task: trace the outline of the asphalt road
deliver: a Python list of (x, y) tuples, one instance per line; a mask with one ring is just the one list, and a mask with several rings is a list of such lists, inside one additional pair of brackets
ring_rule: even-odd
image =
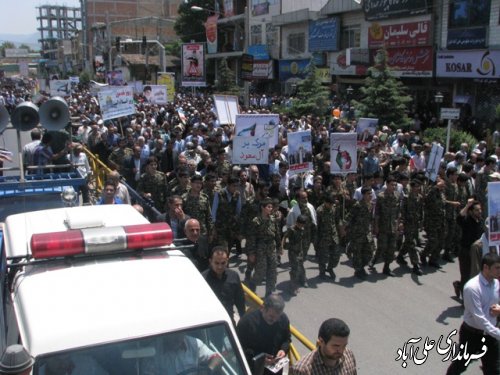
[[(317, 263), (310, 256), (306, 263), (306, 275), (312, 287), (306, 289), (302, 288), (297, 296), (291, 296), (289, 292), (289, 271), (286, 253), (283, 257), (283, 264), (279, 269), (277, 290), (286, 301), (285, 311), (288, 315), (292, 324), (312, 342), (316, 341), (318, 329), (323, 321), (333, 316), (342, 319), (350, 326), (351, 332), (349, 346), (354, 352), (357, 361), (358, 373), (374, 375), (383, 374), (445, 374), (450, 361), (443, 361), (447, 355), (438, 353), (435, 347), (429, 350), (426, 359), (420, 363), (426, 338), (437, 342), (442, 334), (441, 349), (451, 346), (446, 341), (452, 331), (457, 330), (456, 334), (449, 337), (453, 342), (458, 343), (458, 331), (462, 321), (463, 309), (459, 301), (455, 298), (452, 283), (459, 278), (458, 260), (454, 263), (442, 263), (443, 268), (438, 270), (430, 267), (423, 268), (424, 276), (412, 275), (410, 267), (401, 267), (395, 262), (391, 265), (397, 277), (388, 277), (382, 274), (383, 263), (377, 264), (377, 273), (370, 273), (365, 282), (355, 278), (351, 263), (343, 253), (339, 266), (335, 270), (337, 277), (336, 282), (319, 280)], [(396, 360), (398, 353), (411, 338), (421, 340), (414, 344), (408, 344), (402, 354), (406, 353), (406, 362), (402, 359)], [(480, 374), (479, 363), (469, 364), (466, 374)], [(231, 267), (236, 267), (243, 273), (245, 263), (232, 258)], [(302, 356), (309, 351), (294, 338), (295, 345)], [(265, 292), (265, 285), (257, 287), (257, 294), (262, 297)], [(410, 349), (418, 350), (415, 362), (410, 355)]]

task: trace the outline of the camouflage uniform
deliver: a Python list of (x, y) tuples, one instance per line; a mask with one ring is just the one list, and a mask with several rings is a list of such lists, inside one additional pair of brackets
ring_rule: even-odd
[[(301, 214), (305, 215), (307, 217), (307, 221), (304, 228), (305, 232), (305, 239), (306, 243), (311, 244), (311, 242), (316, 243), (316, 230), (317, 228), (313, 221), (313, 218), (311, 212), (307, 206), (307, 204), (304, 204), (300, 202), (298, 203), (300, 210)], [(309, 246), (308, 245), (305, 249), (304, 257), (306, 256), (309, 248)], [(314, 250), (317, 251), (317, 249)]]
[[(455, 207), (450, 204), (445, 204), (445, 226), (446, 224), (445, 233), (446, 233), (445, 238), (444, 246), (446, 255), (453, 254), (458, 255), (459, 239), (459, 233), (460, 235), (459, 227), (456, 221), (456, 218), (459, 212), (459, 208)], [(458, 188), (457, 184), (447, 179), (445, 189), (445, 197), (447, 201), (454, 202), (459, 200), (458, 192)]]
[(161, 172), (155, 170), (155, 174), (143, 173), (140, 178), (138, 182), (137, 188), (137, 192), (141, 195), (147, 193), (151, 194), (151, 198), (153, 202), (155, 207), (161, 212), (165, 212), (166, 197), (165, 196), (165, 175)]
[(255, 272), (249, 284), (250, 288), (255, 291), (256, 287), (266, 278), (266, 295), (271, 294), (275, 289), (277, 278), (277, 251), (280, 247), (280, 237), (278, 223), (274, 217), (264, 218), (260, 215), (252, 220), (247, 239), (247, 246), (256, 253), (256, 257)]
[(423, 203), (420, 194), (409, 192), (411, 193), (403, 198), (401, 209), (401, 217), (404, 227), (404, 241), (399, 256), (403, 256), (408, 253), (409, 255), (410, 261), (413, 266), (417, 266), (419, 262), (418, 255), (416, 248), (416, 244), (420, 223), (422, 219), (423, 209)]
[[(189, 191), (190, 187), (189, 183), (186, 187), (183, 187), (179, 184), (178, 183), (171, 185), (167, 186), (167, 196), (177, 195), (182, 197), (185, 194)], [(175, 179), (173, 180), (177, 182)]]
[(323, 203), (317, 210), (318, 239), (317, 243), (318, 249), (320, 275), (324, 274), (326, 270), (332, 270), (338, 265), (340, 257), (340, 249), (338, 248), (339, 240), (338, 228), (341, 224), (340, 211), (333, 206), (329, 207), (327, 203)]
[(128, 157), (132, 155), (132, 149), (126, 147), (124, 148), (118, 147), (113, 150), (110, 155), (108, 159), (112, 166), (116, 167), (117, 171), (121, 171), (123, 167), (124, 162), (127, 158)]
[(375, 221), (378, 232), (377, 243), (379, 251), (384, 261), (385, 265), (387, 265), (393, 261), (397, 245), (398, 231), (398, 227), (400, 215), (400, 200), (399, 196), (396, 192), (393, 194), (388, 194), (386, 190), (377, 196), (375, 216)]
[(488, 208), (487, 188), (488, 182), (492, 181), (489, 176), (490, 171), (485, 171), (483, 167), (477, 174), (475, 181), (475, 194), (478, 200), (481, 204), (483, 216), (486, 219), (488, 212), (487, 206)]
[(435, 186), (429, 190), (424, 202), (424, 226), (427, 236), (427, 243), (422, 255), (425, 256), (429, 256), (431, 261), (437, 262), (443, 244), (445, 227), (445, 207), (444, 194)]
[(352, 262), (355, 270), (359, 270), (366, 266), (373, 255), (374, 245), (372, 233), (373, 211), (372, 203), (368, 203), (361, 201), (355, 203), (346, 217), (346, 229), (348, 233), (347, 237), (349, 241), (349, 248), (353, 255)]
[(306, 280), (304, 265), (304, 254), (309, 244), (304, 241), (306, 241), (304, 229), (302, 229), (295, 226), (288, 229), (284, 236), (284, 241), (288, 238), (288, 243), (286, 246), (288, 250), (288, 254), (290, 263), (290, 278), (292, 285), (294, 288), (300, 285), (304, 285)]
[(215, 226), (218, 244), (223, 240), (230, 250), (238, 235), (239, 235), (240, 223), (240, 216), (237, 212), (238, 202), (238, 198), (233, 195), (229, 199), (226, 189), (224, 189), (218, 193), (219, 200), (217, 209)]
[(324, 201), (324, 191), (322, 188), (318, 193), (316, 190), (312, 189), (307, 189), (306, 191), (308, 195), (308, 202), (312, 204), (316, 210)]
[(204, 193), (200, 193), (199, 196), (191, 195), (189, 191), (182, 195), (183, 203), (183, 207), (184, 213), (190, 216), (190, 217), (198, 220), (200, 224), (200, 234), (208, 236), (213, 232), (213, 223), (211, 214), (211, 210), (208, 198)]

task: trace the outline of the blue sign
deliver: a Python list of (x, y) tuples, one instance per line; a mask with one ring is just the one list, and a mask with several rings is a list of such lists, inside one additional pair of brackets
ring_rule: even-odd
[(279, 81), (284, 82), (291, 78), (295, 78), (302, 79), (306, 78), (307, 72), (306, 74), (306, 69), (311, 60), (308, 59), (303, 59), (299, 60), (279, 60)]
[(309, 22), (309, 51), (313, 52), (322, 51), (338, 51), (339, 49), (340, 21), (338, 17), (334, 17), (330, 18), (324, 19)]
[(268, 51), (267, 45), (250, 45), (252, 46), (248, 46), (248, 54), (252, 55), (254, 58), (254, 60), (268, 60), (270, 59)]
[(459, 49), (481, 49), (486, 47), (486, 27), (481, 27), (477, 28), (451, 29), (448, 30), (447, 41), (447, 48), (456, 50)]

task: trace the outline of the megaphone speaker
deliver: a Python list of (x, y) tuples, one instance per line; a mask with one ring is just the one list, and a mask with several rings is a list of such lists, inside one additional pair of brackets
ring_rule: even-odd
[(41, 106), (39, 114), (40, 116), (40, 122), (45, 129), (50, 130), (59, 130), (64, 128), (68, 123), (70, 119), (69, 111), (68, 106), (66, 102), (63, 98), (59, 97), (53, 97), (48, 100)]
[(10, 115), (5, 107), (6, 106), (0, 105), (0, 134), (6, 129), (9, 122)]
[(31, 102), (22, 102), (15, 108), (11, 116), (11, 121), (14, 128), (20, 131), (28, 131), (36, 127), (39, 123), (40, 119), (37, 106)]

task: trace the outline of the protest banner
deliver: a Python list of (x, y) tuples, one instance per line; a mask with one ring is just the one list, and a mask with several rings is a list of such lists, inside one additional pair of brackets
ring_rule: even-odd
[(57, 96), (66, 97), (71, 95), (71, 81), (69, 80), (50, 80), (50, 93), (51, 97)]
[(269, 139), (268, 144), (270, 148), (274, 147), (278, 142), (279, 118), (279, 114), (236, 114), (235, 135), (238, 136), (250, 136)]
[(145, 85), (143, 89), (144, 98), (145, 102), (152, 104), (167, 104), (167, 90), (166, 86), (162, 85)]
[(135, 106), (134, 102), (133, 89), (127, 86), (109, 86), (99, 89), (98, 95), (99, 103), (103, 120), (107, 120), (124, 116), (134, 114), (135, 112)]
[(181, 85), (185, 87), (189, 87), (206, 86), (206, 80), (204, 48), (204, 43), (184, 43), (181, 48), (182, 54), (182, 60), (181, 58), (182, 68)]
[(500, 182), (489, 182), (487, 187), (488, 191), (488, 204), (489, 238), (489, 246), (493, 246), (500, 245)]
[(247, 136), (238, 136), (233, 139), (232, 164), (268, 164), (269, 160), (269, 149), (268, 138)]
[(287, 137), (288, 139), (288, 150), (289, 172), (291, 174), (297, 174), (309, 171), (313, 169), (312, 137), (310, 131), (298, 132), (288, 133)]
[(239, 112), (238, 98), (236, 96), (220, 95), (213, 95), (217, 117), (221, 125), (226, 124), (234, 125), (236, 122), (236, 116)]
[(356, 126), (357, 140), (357, 144), (358, 148), (363, 148), (370, 147), (373, 141), (373, 137), (376, 133), (378, 124), (378, 118), (359, 118)]
[(173, 102), (175, 97), (175, 73), (167, 72), (159, 72), (158, 75), (157, 81), (158, 85), (162, 85), (166, 86), (167, 90), (167, 101), (169, 102)]
[(357, 134), (353, 133), (332, 133), (330, 141), (330, 174), (340, 174), (357, 173)]
[(442, 157), (444, 152), (444, 148), (440, 145), (435, 142), (432, 146), (425, 172), (426, 177), (432, 181), (436, 181)]

